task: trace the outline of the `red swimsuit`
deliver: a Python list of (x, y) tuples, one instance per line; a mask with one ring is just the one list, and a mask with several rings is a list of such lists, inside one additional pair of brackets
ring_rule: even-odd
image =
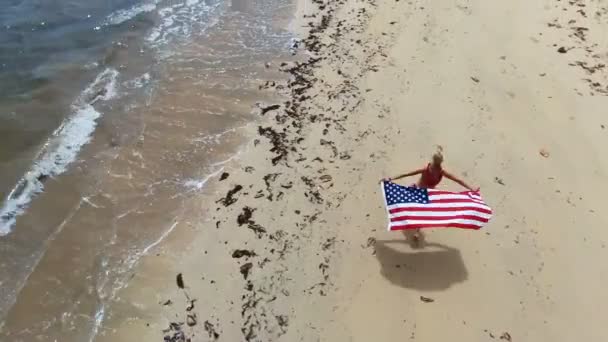
[(440, 169), (439, 172), (433, 170), (430, 163), (429, 163), (421, 175), (421, 177), (418, 183), (418, 186), (424, 188), (434, 188), (441, 182), (443, 175), (443, 170)]

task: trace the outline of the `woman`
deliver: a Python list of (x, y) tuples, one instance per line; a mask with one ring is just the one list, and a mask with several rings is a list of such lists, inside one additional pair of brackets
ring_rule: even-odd
[[(474, 192), (478, 192), (480, 187), (474, 188), (462, 180), (448, 172), (442, 168), (443, 158), (441, 146), (439, 147), (437, 152), (432, 157), (432, 161), (426, 167), (391, 178), (385, 178), (381, 181), (391, 181), (420, 174), (421, 175), (417, 183), (411, 185), (423, 188), (435, 188), (441, 181), (444, 176), (449, 179)], [(412, 234), (405, 230), (404, 233), (408, 239), (412, 238), (413, 242), (413, 247), (418, 247), (419, 243), (422, 238), (422, 235), (419, 228)]]
[(403, 178), (420, 174), (421, 175), (417, 183), (413, 185), (423, 188), (435, 188), (441, 181), (444, 176), (449, 179), (472, 191), (477, 192), (479, 191), (479, 187), (475, 188), (472, 187), (459, 178), (450, 173), (442, 168), (443, 156), (440, 148), (432, 157), (432, 161), (426, 167), (391, 178), (386, 178), (382, 181), (392, 181)]

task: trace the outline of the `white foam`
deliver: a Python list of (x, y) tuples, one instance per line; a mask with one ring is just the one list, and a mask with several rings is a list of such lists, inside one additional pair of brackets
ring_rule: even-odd
[[(159, 238), (141, 250), (133, 250), (124, 260), (124, 268), (116, 271), (118, 276), (113, 282), (109, 284), (108, 295), (104, 294), (104, 288), (108, 285), (109, 277), (108, 279), (109, 271), (107, 268), (107, 260), (102, 262), (102, 267), (104, 268), (102, 281), (96, 287), (97, 297), (99, 301), (99, 305), (93, 318), (93, 327), (89, 338), (89, 342), (94, 341), (105, 320), (106, 314), (106, 310), (108, 299), (115, 299), (118, 291), (126, 286), (130, 278), (126, 276), (130, 270), (134, 268), (143, 256), (147, 255), (150, 251), (162, 242), (172, 233), (179, 223), (176, 219), (168, 229), (163, 232)], [(64, 315), (71, 315), (71, 313), (64, 313)]]
[(154, 42), (159, 41), (159, 39), (162, 35), (163, 41), (167, 33), (163, 33), (164, 29), (170, 27), (174, 24), (173, 15), (172, 17), (173, 12), (173, 8), (169, 7), (170, 8), (164, 8), (159, 10), (158, 13), (162, 21), (159, 26), (154, 28), (151, 32), (146, 39), (149, 42)]
[[(175, 221), (170, 227), (170, 228), (163, 233), (156, 241), (149, 245), (140, 252), (137, 256), (137, 260), (139, 260), (141, 256), (146, 255), (151, 249), (155, 247), (163, 241), (175, 228), (179, 223), (179, 221)], [(132, 264), (131, 267), (133, 266)]]
[(93, 329), (92, 330), (90, 335), (89, 342), (90, 342), (94, 341), (102, 324), (105, 317), (105, 304), (101, 304), (96, 313), (94, 317)]
[(211, 165), (212, 166), (221, 166), (226, 164), (232, 161), (233, 160), (238, 159), (243, 151), (244, 150), (239, 150), (239, 151), (230, 157), (222, 161), (217, 162)]
[(150, 33), (146, 39), (147, 41), (152, 42), (156, 41), (159, 37), (161, 33), (161, 30), (158, 28), (154, 28), (156, 29), (153, 29), (151, 33)]
[(0, 209), (0, 236), (8, 234), (15, 223), (17, 217), (23, 213), (35, 195), (43, 191), (43, 182), (45, 178), (56, 176), (66, 171), (68, 165), (74, 161), (83, 145), (87, 144), (96, 126), (96, 120), (102, 115), (92, 105), (99, 101), (106, 101), (116, 96), (116, 80), (119, 73), (113, 69), (106, 69), (84, 90), (72, 106), (73, 114), (60, 125), (51, 136), (46, 143), (28, 172), (23, 176), (5, 200)]
[(145, 74), (131, 80), (127, 81), (123, 83), (124, 86), (129, 89), (136, 89), (141, 88), (146, 85), (150, 82), (151, 77), (149, 73), (145, 73)]
[(183, 186), (191, 190), (201, 190), (204, 186), (207, 180), (205, 179), (201, 180), (195, 179), (189, 179), (185, 181), (184, 182)]
[(151, 31), (146, 38), (147, 42), (153, 46), (157, 47), (171, 40), (186, 40), (194, 32), (200, 33), (210, 26), (214, 24), (211, 13), (222, 6), (223, 2), (219, 1), (212, 3), (207, 1), (195, 0), (186, 0), (181, 2), (175, 3), (168, 7), (158, 8), (158, 14), (160, 18), (160, 24)]
[(201, 179), (188, 179), (183, 182), (183, 186), (189, 189), (189, 191), (200, 191), (204, 186), (211, 178), (216, 176), (225, 169), (222, 167), (217, 170), (206, 176), (205, 178)]
[(198, 143), (209, 144), (219, 144), (221, 143), (221, 139), (224, 135), (228, 134), (233, 133), (242, 128), (246, 126), (238, 126), (240, 127), (236, 127), (230, 128), (219, 133), (211, 135), (206, 135), (192, 139), (192, 142)]
[(142, 13), (149, 12), (156, 10), (158, 1), (147, 2), (149, 3), (140, 4), (136, 5), (130, 8), (117, 11), (109, 15), (106, 19), (104, 23), (105, 26), (114, 25), (118, 25), (129, 20)]

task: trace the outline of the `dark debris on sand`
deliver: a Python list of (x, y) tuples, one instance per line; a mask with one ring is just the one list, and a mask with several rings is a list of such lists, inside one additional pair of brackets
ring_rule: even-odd
[(420, 300), (425, 303), (430, 303), (434, 302), (434, 299), (428, 297), (420, 296)]
[(165, 334), (163, 340), (165, 342), (191, 342), (191, 338), (187, 338), (182, 328), (184, 323), (177, 323), (173, 322), (169, 324), (169, 328), (163, 330), (163, 334)]
[(264, 107), (260, 107), (260, 115), (264, 115), (270, 111), (277, 110), (281, 107), (279, 106), (281, 105), (275, 104), (273, 105), (272, 105)]
[[(558, 16), (546, 25), (549, 27), (558, 30), (564, 30), (563, 38), (568, 39), (567, 46), (558, 46), (555, 42), (553, 45), (559, 54), (565, 54), (572, 50), (577, 50), (576, 56), (584, 60), (568, 64), (571, 66), (576, 66), (582, 68), (588, 77), (581, 79), (587, 83), (590, 90), (589, 95), (593, 96), (597, 95), (608, 96), (608, 86), (605, 78), (602, 73), (595, 73), (604, 67), (604, 63), (599, 63), (604, 57), (603, 52), (597, 48), (601, 45), (588, 41), (589, 36), (592, 36), (593, 23), (582, 8), (586, 6), (582, 0), (568, 0), (568, 6), (563, 7)], [(584, 96), (580, 89), (574, 89), (579, 96)], [(601, 12), (594, 13), (599, 17)], [(571, 20), (565, 21), (568, 17)]]
[(185, 287), (184, 280), (183, 282), (183, 277), (182, 273), (179, 273), (176, 277), (176, 281), (177, 285), (180, 289), (184, 289)]
[[(281, 104), (259, 105), (259, 113), (269, 119), (256, 130), (260, 138), (254, 139), (253, 147), (266, 146), (270, 153), (268, 164), (277, 167), (277, 171), (271, 172), (262, 177), (266, 189), (253, 189), (254, 184), (248, 185), (252, 189), (250, 195), (241, 185), (237, 185), (218, 201), (226, 207), (235, 203), (239, 196), (249, 199), (265, 198), (270, 201), (279, 202), (285, 193), (301, 188), (304, 196), (315, 206), (322, 205), (330, 207), (336, 196), (340, 202), (345, 197), (341, 194), (323, 199), (321, 191), (329, 189), (337, 179), (326, 167), (354, 158), (349, 151), (340, 151), (339, 146), (329, 138), (336, 134), (345, 134), (349, 117), (362, 103), (361, 92), (355, 83), (369, 72), (379, 71), (378, 58), (387, 56), (383, 51), (380, 43), (366, 41), (357, 43), (365, 46), (363, 60), (347, 51), (339, 51), (338, 41), (344, 39), (350, 34), (360, 34), (364, 37), (365, 22), (371, 17), (365, 8), (352, 9), (353, 22), (346, 20), (336, 22), (334, 15), (347, 1), (311, 0), (319, 8), (309, 23), (309, 34), (296, 45), (308, 51), (303, 60), (281, 63), (279, 69), (290, 76), (286, 86), (281, 88), (289, 92), (289, 99)], [(261, 272), (266, 263), (278, 263), (297, 248), (301, 233), (308, 226), (320, 219), (321, 208), (312, 212), (298, 210), (300, 222), (295, 222), (296, 231), (289, 233), (288, 227), (277, 227), (268, 233), (264, 227), (254, 221), (256, 210), (251, 203), (234, 214), (238, 227), (245, 226), (259, 238), (267, 238), (269, 255), (259, 250), (261, 257), (252, 250), (241, 248), (231, 251), (231, 257), (239, 261), (239, 270), (245, 282), (242, 298), (242, 323), (241, 330), (244, 340), (253, 342), (273, 340), (286, 333), (289, 326), (289, 316), (273, 312), (274, 306), (268, 305), (281, 296)], [(318, 268), (324, 281), (314, 291), (325, 297), (329, 284), (331, 255), (334, 251), (336, 238), (326, 236), (320, 245), (313, 246), (324, 254)], [(336, 68), (338, 84), (326, 84), (327, 80), (318, 78), (316, 71), (323, 61), (343, 65), (356, 62), (365, 66), (358, 73), (347, 67)], [(308, 154), (304, 144), (312, 127), (325, 137), (318, 142), (327, 149), (318, 156)], [(292, 168), (298, 162), (298, 176), (287, 179), (281, 178), (284, 168)], [(323, 108), (311, 100), (320, 95), (327, 98), (331, 103)], [(268, 81), (259, 89), (279, 89), (277, 83)], [(220, 338), (211, 333), (213, 326), (205, 322), (204, 326), (211, 339)], [(272, 274), (269, 280), (275, 285), (281, 274)], [(254, 174), (256, 170), (252, 167), (246, 167), (245, 172)], [(254, 265), (259, 267), (260, 273), (252, 276)], [(282, 295), (289, 296), (287, 289), (281, 289)], [(368, 0), (367, 4), (374, 6), (374, 1)], [(278, 273), (283, 271), (273, 268)]]
[(255, 209), (246, 206), (242, 209), (242, 213), (239, 214), (237, 218), (237, 222), (239, 226), (249, 223)]
[(254, 257), (258, 255), (253, 251), (251, 250), (240, 249), (236, 249), (232, 254), (232, 258), (237, 258), (237, 259), (245, 257), (249, 258), (250, 257)]
[(243, 264), (240, 268), (240, 272), (243, 276), (246, 281), (248, 277), (253, 266), (254, 265), (250, 262)]
[(236, 185), (234, 188), (228, 191), (225, 197), (217, 201), (217, 203), (220, 203), (224, 205), (224, 206), (228, 206), (234, 204), (237, 200), (234, 196), (244, 188), (240, 185)]
[(211, 323), (209, 321), (205, 321), (204, 324), (204, 328), (205, 330), (208, 334), (209, 338), (213, 339), (214, 340), (218, 340), (220, 336), (220, 334), (216, 331), (216, 327)]
[(258, 126), (258, 133), (262, 136), (266, 137), (270, 142), (272, 146), (269, 152), (273, 152), (276, 156), (271, 159), (273, 165), (277, 165), (280, 161), (285, 159), (289, 152), (289, 150), (285, 141), (286, 133), (282, 132), (280, 133), (271, 127), (266, 127)]
[(253, 213), (256, 210), (247, 206), (242, 209), (242, 212), (238, 215), (237, 220), (237, 225), (241, 226), (246, 224), (248, 229), (252, 230), (256, 235), (256, 237), (260, 238), (266, 233), (266, 229), (262, 226), (258, 224), (252, 219)]

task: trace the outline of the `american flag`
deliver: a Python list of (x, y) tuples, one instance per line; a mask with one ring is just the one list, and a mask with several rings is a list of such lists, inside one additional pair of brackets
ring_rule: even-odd
[(490, 220), (492, 213), (491, 208), (485, 204), (479, 193), (471, 191), (461, 192), (453, 192), (413, 187), (406, 187), (390, 182), (383, 181), (382, 188), (389, 220), (388, 231), (397, 230), (440, 227), (451, 227), (469, 229), (479, 229)]

